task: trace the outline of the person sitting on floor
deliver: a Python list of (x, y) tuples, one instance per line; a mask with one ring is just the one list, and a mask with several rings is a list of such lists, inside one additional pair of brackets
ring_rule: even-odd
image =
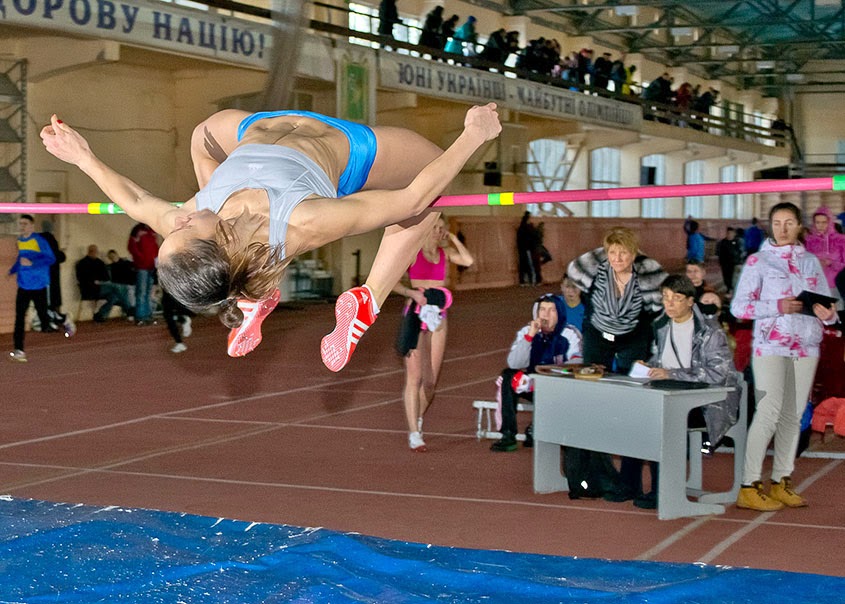
[[(528, 375), (533, 372), (536, 366), (581, 362), (581, 335), (579, 331), (566, 323), (566, 303), (560, 295), (544, 294), (534, 303), (531, 322), (518, 331), (507, 358), (508, 367), (504, 369), (498, 381), (501, 404), (501, 439), (492, 444), (491, 450), (499, 452), (513, 451), (517, 449), (517, 436), (516, 404), (519, 396), (532, 401), (533, 395), (531, 381)], [(534, 446), (531, 431), (527, 429), (524, 447)]]
[[(696, 288), (688, 277), (670, 274), (661, 285), (664, 314), (653, 323), (654, 338), (653, 355), (649, 361), (649, 377), (656, 380), (671, 379), (689, 382), (701, 382), (721, 386), (737, 386), (740, 382), (740, 374), (736, 371), (725, 333), (718, 324), (705, 318), (695, 300)], [(693, 428), (707, 428), (711, 450), (717, 446), (732, 425), (737, 422), (740, 394), (738, 389), (729, 394), (726, 400), (693, 409), (688, 418), (688, 427)], [(651, 461), (652, 490), (647, 494), (642, 494), (642, 485), (627, 485), (638, 492), (633, 504), (639, 508), (652, 509), (656, 507), (657, 481), (657, 464)]]
[(106, 265), (99, 256), (98, 245), (92, 244), (87, 247), (87, 254), (75, 264), (75, 269), (77, 280), (80, 290), (81, 299), (93, 301), (105, 300), (104, 304), (93, 314), (93, 321), (100, 323), (104, 322), (109, 318), (111, 310), (114, 305), (119, 305), (125, 312), (129, 312), (129, 304), (124, 290), (110, 281), (110, 275)]

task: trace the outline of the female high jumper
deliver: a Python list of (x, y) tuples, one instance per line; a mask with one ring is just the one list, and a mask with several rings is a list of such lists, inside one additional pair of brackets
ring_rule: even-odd
[(283, 272), (293, 257), (342, 238), (385, 227), (384, 235), (365, 285), (346, 291), (338, 298), (335, 311), (337, 326), (321, 343), (322, 362), (332, 371), (340, 371), (348, 362), (361, 336), (375, 320), (379, 308), (414, 258), (439, 214), (428, 208), (478, 148), (498, 135), (501, 129), (495, 103), (468, 109), (462, 133), (444, 152), (413, 131), (391, 127), (369, 127), (309, 112), (279, 111), (250, 114), (239, 110), (222, 110), (196, 126), (190, 151), (201, 190), (178, 209), (102, 163), (79, 133), (53, 115), (40, 134), (49, 153), (83, 170), (111, 200), (133, 218), (149, 225), (165, 238), (160, 250), (158, 271), (163, 287), (193, 312), (216, 311), (222, 322), (231, 329), (228, 354), (241, 357), (260, 343), (260, 323), (278, 301), (277, 288)]

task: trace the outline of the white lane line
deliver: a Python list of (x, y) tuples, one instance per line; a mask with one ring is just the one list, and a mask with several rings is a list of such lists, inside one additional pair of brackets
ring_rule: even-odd
[(623, 510), (616, 508), (594, 508), (586, 504), (545, 503), (517, 500), (454, 496), (404, 492), (398, 492), (313, 485), (205, 477), (188, 476), (149, 472), (139, 472), (109, 468), (95, 468), (89, 469), (41, 464), (14, 464), (0, 461), (0, 465), (26, 465), (32, 467), (68, 471), (80, 474), (105, 474), (141, 478), (148, 478), (254, 487), (325, 492), (384, 497), (391, 497), (424, 500), (503, 505), (548, 509), (566, 509), (606, 513), (645, 516), (654, 514), (648, 511), (632, 510)]
[[(708, 564), (748, 534), (771, 519), (777, 512), (760, 513), (757, 518), (743, 527), (733, 533), (715, 546), (709, 551), (699, 558), (698, 562)], [(797, 486), (796, 490), (801, 491), (805, 490), (816, 481), (833, 470), (842, 463), (838, 460), (834, 460), (824, 466)]]
[[(228, 436), (209, 439), (180, 446), (170, 447), (152, 451), (133, 457), (67, 474), (20, 483), (4, 488), (11, 490), (40, 485), (86, 474), (91, 471), (95, 471), (123, 466), (157, 457), (234, 441), (279, 429), (285, 426), (296, 426), (314, 428), (320, 427), (305, 423), (371, 408), (401, 402), (402, 398), (395, 398), (390, 400), (351, 409), (328, 413), (324, 413), (293, 422), (279, 423), (260, 423), (255, 429)], [(38, 439), (31, 439), (27, 442), (50, 440), (76, 434), (104, 429), (108, 427), (101, 427)], [(186, 419), (184, 418), (169, 418), (167, 413), (110, 425), (110, 427), (145, 421), (150, 418), (161, 419)], [(492, 383), (492, 379), (488, 377), (482, 380), (475, 380), (451, 386), (447, 390), (460, 388), (484, 382)], [(347, 430), (362, 430), (357, 428), (343, 427), (323, 427), (324, 429)]]
[(668, 537), (651, 548), (645, 551), (635, 558), (635, 560), (650, 560), (675, 543), (679, 541), (702, 526), (704, 524), (710, 521), (711, 517), (701, 517), (689, 523)]
[[(179, 453), (212, 445), (230, 442), (243, 438), (277, 430), (277, 426), (255, 428), (248, 431), (224, 437), (211, 438), (189, 444), (164, 448), (151, 451), (144, 454), (111, 462), (88, 468), (76, 467), (69, 468), (69, 473), (21, 482), (3, 487), (7, 492), (64, 480), (119, 467), (169, 454)], [(22, 465), (9, 463), (8, 465)], [(38, 467), (37, 463), (32, 466)]]
[[(127, 426), (144, 422), (154, 419), (160, 419), (178, 415), (192, 413), (259, 400), (314, 390), (329, 386), (335, 386), (400, 374), (404, 373), (404, 369), (396, 369), (377, 373), (353, 377), (343, 380), (334, 380), (328, 383), (323, 383), (231, 399), (221, 402), (202, 405), (156, 414), (152, 414), (118, 422), (71, 431), (0, 444), (0, 450), (49, 441)], [(484, 380), (476, 380), (452, 386), (442, 390), (447, 391), (469, 386), (495, 379), (488, 378)], [(378, 405), (368, 405), (326, 415), (324, 417), (371, 408)], [(473, 356), (450, 359), (444, 362), (452, 362), (468, 358), (487, 356), (491, 352), (484, 352)], [(505, 349), (494, 351), (499, 354), (503, 353)], [(299, 421), (314, 421), (312, 419)]]

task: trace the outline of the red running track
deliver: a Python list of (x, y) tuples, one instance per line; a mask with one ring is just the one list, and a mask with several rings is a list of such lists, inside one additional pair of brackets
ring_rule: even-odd
[[(364, 337), (349, 366), (337, 375), (321, 366), (319, 339), (333, 327), (333, 306), (325, 303), (283, 307), (266, 320), (264, 341), (257, 351), (240, 360), (226, 357), (226, 332), (214, 319), (198, 318), (186, 352), (174, 356), (164, 325), (140, 328), (118, 320), (101, 325), (85, 322), (71, 341), (52, 334), (27, 334), (28, 364), (0, 363), (0, 493), (53, 501), (159, 509), (254, 521), (310, 526), (441, 545), (588, 557), (711, 563), (845, 576), (843, 561), (845, 481), (842, 440), (828, 435), (824, 448), (838, 450), (840, 458), (799, 458), (794, 479), (810, 502), (810, 507), (764, 515), (731, 507), (724, 516), (658, 521), (654, 512), (602, 501), (570, 501), (565, 494), (535, 495), (532, 490), (530, 449), (498, 455), (476, 439), (472, 400), (493, 397), (493, 381), (503, 366), (513, 334), (528, 318), (531, 302), (544, 288), (459, 291), (450, 314), (450, 344), (436, 400), (426, 419), (427, 455), (408, 451), (401, 402), (402, 362), (391, 349), (401, 309), (399, 299), (389, 299), (378, 322)], [(731, 454), (720, 454), (705, 462), (705, 482), (713, 488), (730, 484)]]

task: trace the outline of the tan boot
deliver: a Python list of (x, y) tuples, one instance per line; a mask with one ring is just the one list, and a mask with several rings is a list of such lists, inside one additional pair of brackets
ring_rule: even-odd
[(763, 492), (763, 485), (761, 481), (756, 481), (750, 486), (742, 486), (738, 495), (736, 503), (737, 507), (764, 512), (769, 512), (783, 509), (784, 505), (781, 501), (770, 498)]
[(808, 505), (807, 501), (794, 491), (790, 477), (782, 477), (779, 483), (772, 482), (769, 494), (769, 497), (782, 503), (789, 507), (804, 507)]

